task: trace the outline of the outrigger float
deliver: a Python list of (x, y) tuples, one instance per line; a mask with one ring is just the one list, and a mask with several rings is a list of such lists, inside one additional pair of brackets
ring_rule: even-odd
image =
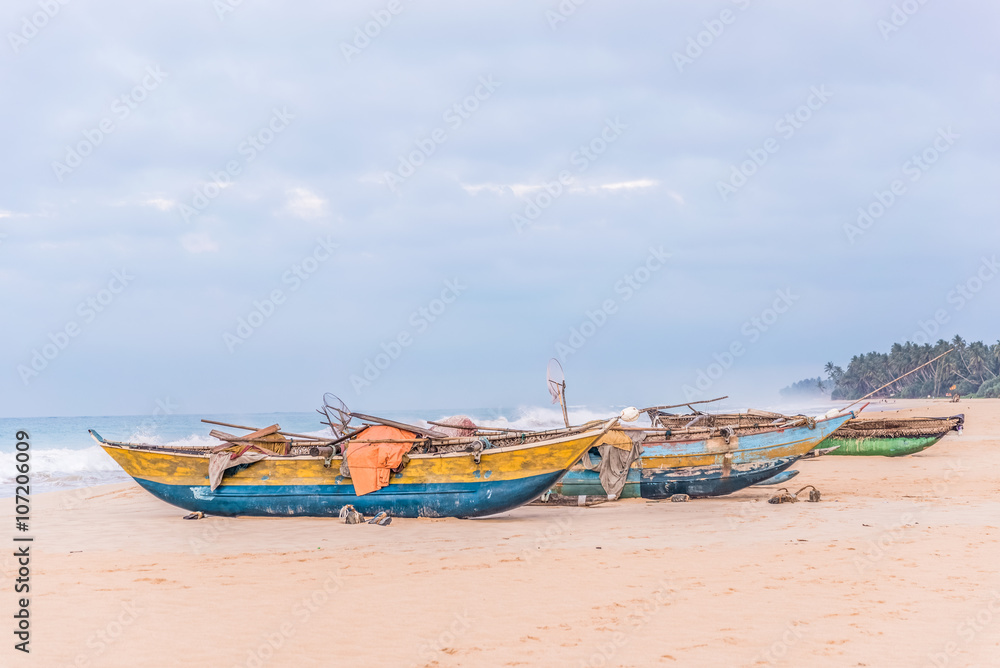
[(829, 454), (855, 456), (881, 456), (892, 457), (910, 455), (927, 449), (953, 431), (961, 434), (964, 426), (964, 413), (947, 417), (877, 417), (859, 418), (840, 428), (833, 434), (825, 445), (838, 445), (837, 450)]

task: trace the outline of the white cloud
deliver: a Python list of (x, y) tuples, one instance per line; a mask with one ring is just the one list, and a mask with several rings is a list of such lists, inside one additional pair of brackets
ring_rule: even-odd
[(176, 201), (159, 197), (153, 197), (145, 200), (141, 202), (142, 205), (155, 207), (162, 211), (167, 211), (172, 209), (178, 205)]
[(652, 179), (639, 179), (637, 180), (603, 184), (597, 187), (603, 190), (629, 190), (649, 188), (659, 185), (659, 181)]
[(483, 191), (485, 191), (500, 195), (512, 194), (517, 197), (521, 197), (529, 193), (542, 189), (544, 186), (540, 184), (506, 184), (487, 183), (483, 184), (461, 184), (462, 189), (472, 195), (476, 195)]
[(180, 239), (181, 243), (185, 250), (191, 253), (196, 254), (208, 252), (215, 252), (219, 250), (219, 246), (207, 233), (201, 232), (185, 234)]
[[(471, 195), (476, 195), (484, 191), (500, 195), (511, 193), (518, 198), (542, 190), (545, 184), (507, 184), (485, 183), (483, 184), (461, 184), (462, 189)], [(630, 181), (618, 182), (590, 186), (578, 185), (566, 186), (566, 192), (575, 193), (593, 193), (601, 191), (626, 191), (650, 188), (658, 186), (660, 181), (652, 179), (645, 178)], [(669, 195), (683, 205), (683, 199), (671, 190)]]
[(476, 195), (485, 190), (500, 195), (504, 194), (505, 190), (505, 186), (496, 184), (460, 184), (463, 190), (464, 190), (471, 195)]
[(289, 198), (285, 206), (285, 211), (294, 216), (304, 219), (313, 219), (324, 215), (326, 211), (326, 200), (305, 188), (290, 188), (286, 192)]

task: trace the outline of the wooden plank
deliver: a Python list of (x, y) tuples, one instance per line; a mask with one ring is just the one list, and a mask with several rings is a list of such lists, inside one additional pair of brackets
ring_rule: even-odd
[(281, 427), (277, 424), (272, 425), (264, 428), (244, 436), (243, 439), (248, 440), (259, 438), (273, 434), (277, 434)]
[(411, 431), (432, 438), (448, 438), (448, 435), (438, 431), (382, 418), (352, 412), (352, 415), (362, 420), (389, 426), (407, 431)]
[[(326, 439), (314, 436), (294, 433), (293, 432), (277, 431), (279, 434), (295, 438), (324, 442), (327, 442), (331, 439)], [(212, 424), (240, 429), (244, 429), (250, 431), (257, 431), (257, 427), (249, 427), (205, 419), (200, 420), (207, 424)]]

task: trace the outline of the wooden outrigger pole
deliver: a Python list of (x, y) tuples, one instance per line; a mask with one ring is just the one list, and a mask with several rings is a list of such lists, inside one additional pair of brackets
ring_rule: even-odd
[[(327, 442), (331, 440), (309, 435), (295, 433), (277, 430), (274, 430), (274, 432), (282, 435), (305, 440), (309, 440), (323, 442)], [(255, 433), (262, 430), (255, 427), (251, 427), (205, 419), (200, 420), (205, 423), (234, 428), (247, 430)]]
[(568, 429), (570, 426), (565, 395), (566, 383), (564, 379), (561, 384), (560, 401), (565, 425)]
[(673, 408), (677, 408), (686, 406), (691, 407), (692, 405), (716, 402), (728, 398), (728, 395), (725, 396), (708, 400), (703, 400), (687, 402), (680, 404), (665, 406), (657, 406), (640, 409), (640, 412), (644, 412), (656, 410), (665, 410)]

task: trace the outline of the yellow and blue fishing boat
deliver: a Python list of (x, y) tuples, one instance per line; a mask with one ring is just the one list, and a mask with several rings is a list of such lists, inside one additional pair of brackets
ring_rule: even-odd
[[(289, 448), (290, 455), (270, 454), (257, 461), (227, 469), (216, 488), (210, 482), (209, 463), (213, 453), (211, 447), (187, 448), (107, 441), (92, 429), (89, 433), (118, 464), (145, 489), (158, 498), (183, 509), (224, 516), (337, 516), (346, 504), (367, 515), (385, 512), (394, 517), (474, 517), (499, 513), (527, 503), (557, 483), (564, 473), (617, 422), (613, 420), (573, 432), (538, 438), (525, 437), (493, 438), (491, 442), (478, 439), (479, 446), (465, 450), (408, 455), (408, 462), (400, 470), (392, 472), (384, 488), (357, 495), (352, 479), (342, 474), (343, 457), (336, 448), (327, 448), (327, 454), (299, 454), (304, 448)], [(465, 439), (475, 445), (477, 439)]]

